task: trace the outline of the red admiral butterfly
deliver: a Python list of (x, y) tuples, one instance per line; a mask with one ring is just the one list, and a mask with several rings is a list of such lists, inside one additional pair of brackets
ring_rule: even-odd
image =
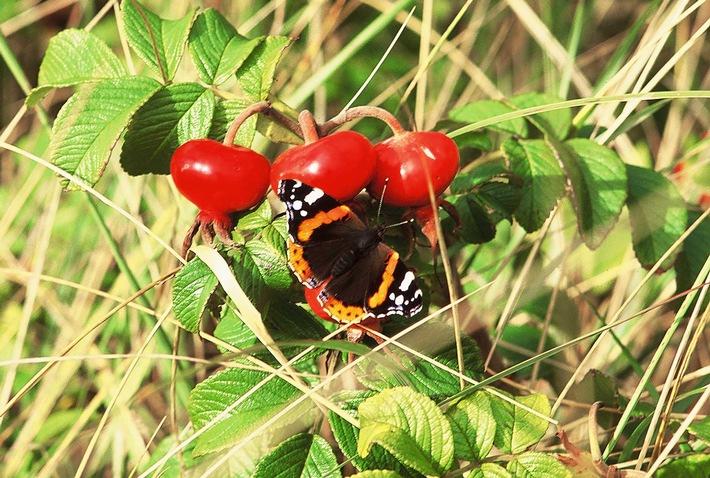
[(308, 288), (323, 287), (317, 298), (329, 315), (336, 321), (342, 323), (361, 323), (368, 318), (382, 319), (390, 315), (398, 314), (410, 317), (422, 309), (422, 292), (416, 283), (414, 275), (399, 258), (399, 254), (382, 242), (385, 228), (382, 224), (373, 229), (366, 226), (349, 208), (319, 189), (295, 180), (280, 180), (277, 196), (286, 204), (289, 239), (288, 244), (288, 264), (300, 281)]

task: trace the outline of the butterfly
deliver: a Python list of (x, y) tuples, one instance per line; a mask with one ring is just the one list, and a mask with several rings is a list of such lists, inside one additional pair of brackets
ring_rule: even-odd
[(295, 180), (288, 179), (279, 181), (278, 196), (286, 206), (288, 237), (288, 265), (302, 284), (311, 289), (321, 288), (317, 300), (335, 322), (356, 324), (374, 318), (378, 326), (380, 320), (395, 314), (411, 317), (422, 309), (422, 292), (417, 284), (415, 274), (407, 268), (397, 252), (382, 242), (385, 229), (383, 224), (371, 229), (348, 207), (319, 189)]

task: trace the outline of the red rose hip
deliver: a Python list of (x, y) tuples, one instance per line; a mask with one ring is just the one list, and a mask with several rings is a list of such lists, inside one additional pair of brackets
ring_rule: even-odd
[(390, 205), (408, 207), (420, 207), (430, 202), (426, 176), (431, 178), (435, 198), (442, 194), (454, 178), (459, 168), (459, 152), (455, 142), (442, 133), (434, 132), (404, 132), (375, 145), (374, 149), (377, 155), (377, 162), (374, 177), (368, 188), (369, 193), (379, 199), (384, 194), (383, 202)]

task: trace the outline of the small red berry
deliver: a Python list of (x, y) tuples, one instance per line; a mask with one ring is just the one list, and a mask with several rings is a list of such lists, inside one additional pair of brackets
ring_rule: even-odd
[(200, 216), (204, 219), (211, 218), (222, 221), (227, 214), (248, 209), (259, 203), (267, 192), (269, 184), (270, 168), (269, 161), (263, 156), (248, 148), (237, 146), (228, 146), (210, 139), (197, 139), (186, 142), (174, 152), (170, 166), (171, 175), (178, 190), (201, 210)]
[(430, 177), (435, 198), (441, 195), (456, 175), (459, 165), (459, 152), (455, 142), (442, 133), (434, 132), (404, 132), (373, 146), (378, 157), (374, 177), (368, 188), (371, 195), (379, 199), (384, 194), (383, 202), (394, 206), (413, 207), (422, 206), (430, 202), (427, 177)]
[(322, 190), (327, 194), (342, 202), (352, 199), (371, 181), (375, 167), (375, 155), (372, 145), (363, 135), (353, 131), (343, 131), (326, 136), (308, 144), (294, 147), (281, 154), (272, 165), (271, 176), (271, 186), (274, 192), (278, 192), (278, 182), (283, 179), (295, 179)]

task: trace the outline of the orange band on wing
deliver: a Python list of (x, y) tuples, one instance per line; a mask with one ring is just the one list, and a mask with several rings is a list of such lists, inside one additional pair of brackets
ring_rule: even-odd
[(297, 236), (297, 240), (301, 243), (307, 242), (310, 238), (314, 230), (324, 224), (329, 224), (347, 217), (351, 215), (351, 211), (349, 207), (342, 205), (341, 206), (330, 210), (331, 211), (319, 211), (314, 217), (304, 220), (299, 224)]
[(333, 297), (329, 297), (327, 301), (322, 304), (326, 312), (330, 314), (332, 318), (341, 323), (358, 322), (364, 319), (368, 315), (362, 306), (349, 306), (344, 304)]
[(392, 251), (386, 260), (386, 265), (382, 277), (382, 281), (377, 291), (368, 298), (367, 306), (371, 309), (373, 309), (381, 305), (386, 300), (388, 291), (394, 280), (394, 272), (399, 260), (399, 255), (396, 251)]
[(303, 247), (288, 239), (288, 259), (289, 265), (300, 281), (305, 284), (310, 283), (315, 281), (312, 272), (308, 263), (303, 257)]

